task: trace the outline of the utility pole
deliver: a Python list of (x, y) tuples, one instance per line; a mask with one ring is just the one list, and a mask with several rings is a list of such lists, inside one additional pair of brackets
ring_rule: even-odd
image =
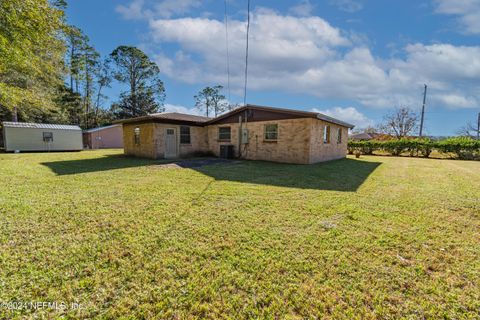
[(480, 140), (480, 112), (478, 113), (477, 128), (477, 140)]
[(424, 88), (424, 92), (423, 103), (421, 117), (420, 130), (419, 135), (421, 138), (423, 134), (424, 118), (425, 109), (426, 101), (427, 90), (427, 86), (425, 83)]

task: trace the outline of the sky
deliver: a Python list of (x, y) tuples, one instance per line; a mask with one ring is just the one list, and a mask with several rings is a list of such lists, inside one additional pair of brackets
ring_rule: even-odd
[[(424, 131), (429, 135), (453, 135), (468, 122), (475, 123), (480, 109), (480, 0), (295, 0), (289, 1), (251, 0), (247, 103), (322, 112), (362, 128), (380, 123), (385, 115), (397, 107), (408, 107), (419, 114), (422, 106), (424, 84), (428, 84)], [(243, 103), (246, 36), (247, 0), (227, 0), (228, 60), (225, 21), (225, 2), (221, 0), (78, 0), (69, 2), (67, 17), (69, 22), (81, 28), (89, 37), (91, 42), (102, 55), (107, 55), (120, 45), (138, 46), (159, 65), (166, 90), (166, 110), (199, 114), (194, 107), (194, 95), (205, 86), (224, 85), (223, 92), (232, 103)], [(118, 97), (118, 93), (126, 88), (115, 82), (107, 92), (109, 98), (106, 107)]]

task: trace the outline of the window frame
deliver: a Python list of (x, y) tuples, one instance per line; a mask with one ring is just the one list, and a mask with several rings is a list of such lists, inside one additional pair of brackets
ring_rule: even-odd
[(342, 128), (338, 128), (337, 137), (337, 144), (341, 144), (343, 139)]
[[(185, 145), (191, 145), (191, 126), (182, 125), (181, 127), (180, 125), (180, 144)], [(184, 133), (181, 131), (185, 129), (188, 129), (188, 133)], [(184, 138), (188, 138), (188, 143), (187, 141), (183, 141)]]
[[(229, 126), (221, 126), (223, 127), (218, 127), (218, 141), (229, 142), (231, 141), (231, 127)], [(222, 139), (222, 134), (226, 135), (225, 134), (227, 133), (221, 133), (222, 128), (223, 129), (228, 129), (228, 139), (224, 137)]]
[(323, 139), (323, 143), (326, 144), (330, 144), (331, 140), (331, 129), (330, 125), (326, 125), (324, 126)]
[[(272, 142), (277, 141), (278, 141), (279, 131), (279, 127), (278, 123), (270, 123), (264, 125), (264, 141)], [(267, 131), (267, 127), (270, 126), (275, 126), (275, 131)], [(273, 134), (271, 133), (275, 134), (275, 138), (270, 138), (266, 136), (269, 134)]]
[(140, 145), (140, 135), (141, 131), (140, 127), (136, 126), (138, 127), (135, 127), (133, 131), (134, 131), (134, 145)]
[(53, 132), (42, 132), (43, 141), (46, 142), (52, 142), (54, 141), (53, 136)]

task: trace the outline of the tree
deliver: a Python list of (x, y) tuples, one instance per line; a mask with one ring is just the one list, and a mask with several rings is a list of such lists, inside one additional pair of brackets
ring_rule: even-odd
[(159, 79), (160, 70), (156, 63), (151, 61), (146, 54), (136, 47), (126, 46), (119, 46), (110, 55), (111, 59), (115, 66), (113, 72), (113, 76), (117, 81), (128, 84), (130, 90), (127, 92), (122, 92), (120, 96), (121, 100), (112, 107), (116, 114), (124, 118), (136, 117), (156, 112), (163, 111), (163, 102), (165, 98), (165, 90), (163, 82)]
[(88, 43), (88, 37), (78, 28), (74, 26), (68, 26), (65, 31), (68, 47), (66, 59), (66, 63), (68, 66), (69, 71), (70, 89), (72, 91), (79, 92), (79, 84), (84, 64), (84, 60), (82, 58), (82, 51), (87, 47)]
[(109, 87), (112, 81), (110, 64), (110, 60), (107, 59), (102, 62), (97, 70), (96, 76), (97, 90), (95, 104), (94, 116), (95, 124), (97, 126), (99, 122), (106, 121), (104, 120), (113, 116), (107, 111), (101, 108), (102, 102), (103, 99), (108, 98), (103, 94), (103, 90), (107, 87)]
[(211, 108), (213, 110), (215, 118), (219, 114), (223, 112), (228, 109), (228, 104), (224, 95), (219, 92), (224, 88), (220, 85), (212, 87), (206, 87), (200, 91), (197, 95), (194, 96), (195, 101), (195, 105), (199, 110), (204, 111), (208, 118)]
[(111, 82), (111, 74), (108, 59), (102, 61), (101, 57), (94, 47), (89, 44), (89, 38), (78, 28), (73, 26), (69, 26), (66, 32), (69, 49), (67, 53), (66, 60), (69, 67), (70, 88), (70, 92), (81, 93), (82, 108), (80, 125), (84, 128), (90, 128), (98, 125), (98, 117), (101, 111), (101, 103), (104, 98), (103, 91), (105, 87), (109, 87)]
[[(458, 135), (472, 138), (473, 139), (478, 139), (480, 135), (480, 125), (473, 125), (472, 123), (467, 123), (466, 125), (460, 128), (457, 132)], [(480, 120), (479, 123), (480, 124)]]
[(82, 125), (83, 116), (83, 112), (82, 97), (80, 93), (74, 91), (69, 87), (62, 85), (58, 89), (56, 100), (57, 108), (63, 116), (61, 119), (57, 118), (55, 122), (60, 123), (65, 123), (78, 125)]
[(402, 108), (397, 108), (392, 112), (386, 115), (383, 122), (380, 126), (380, 130), (385, 133), (393, 135), (400, 139), (404, 137), (410, 136), (413, 131), (415, 131), (418, 125), (418, 115), (408, 108), (406, 107), (400, 107)]
[(38, 0), (34, 1), (16, 0), (0, 1), (0, 105), (11, 110), (18, 109), (20, 113), (22, 107), (34, 105), (39, 108), (46, 108), (54, 106), (54, 96), (58, 85), (62, 83), (63, 71), (63, 58), (66, 47), (61, 35), (65, 27), (63, 7), (61, 1)]
[[(120, 94), (120, 101), (112, 105), (111, 110), (116, 117), (122, 119), (145, 115), (158, 112), (159, 105), (155, 100), (154, 96), (150, 91), (150, 93), (141, 91), (136, 93), (135, 96), (124, 93)], [(141, 106), (141, 109), (138, 109), (138, 106)]]

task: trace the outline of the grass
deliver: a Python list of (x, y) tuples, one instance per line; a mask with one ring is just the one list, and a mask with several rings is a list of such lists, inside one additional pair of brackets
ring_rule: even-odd
[(139, 318), (178, 319), (211, 318), (240, 319), (244, 318), (277, 319), (281, 318), (382, 319), (479, 319), (480, 313), (480, 162), (367, 156), (308, 166), (243, 161), (191, 169), (165, 169), (155, 161), (125, 158), (116, 150), (73, 153), (29, 154), (0, 154), (0, 302), (22, 302), (35, 301), (79, 303), (81, 308), (0, 309), (0, 318)]

